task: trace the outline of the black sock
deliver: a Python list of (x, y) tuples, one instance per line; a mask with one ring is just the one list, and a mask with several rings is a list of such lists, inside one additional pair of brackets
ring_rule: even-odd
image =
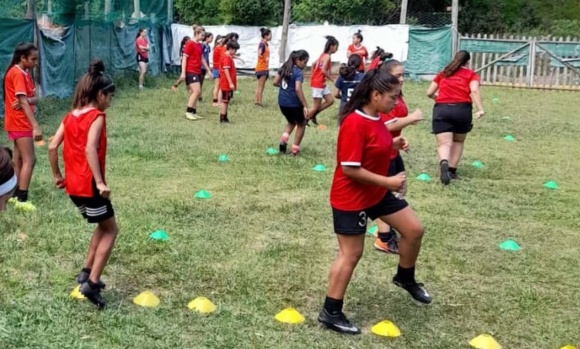
[(196, 114), (197, 110), (196, 112), (196, 108), (192, 108), (192, 113), (195, 114)]
[(24, 202), (28, 201), (28, 190), (19, 190), (18, 193), (18, 201), (20, 202)]
[(341, 312), (342, 312), (343, 304), (343, 299), (337, 300), (326, 296), (324, 303), (324, 309), (331, 315), (335, 315)]
[(225, 115), (224, 114), (220, 114), (220, 119), (221, 121), (225, 120)]
[(385, 233), (383, 232), (379, 232), (378, 234), (378, 238), (384, 243), (386, 243), (392, 240), (392, 239), (396, 238), (396, 234), (393, 230), (389, 230), (391, 231)]
[(80, 271), (83, 272), (84, 272), (90, 275), (91, 271), (91, 268), (84, 268)]
[(98, 287), (98, 283), (93, 283), (90, 279), (87, 281), (90, 287), (93, 288), (93, 289)]
[(410, 268), (404, 268), (399, 265), (398, 268), (397, 275), (399, 280), (404, 283), (410, 283), (415, 282), (415, 266), (414, 266)]
[(194, 110), (196, 109), (189, 107), (188, 106), (186, 111), (189, 113), (194, 113)]
[(217, 103), (218, 101), (218, 99), (213, 99), (213, 103)]
[(14, 198), (18, 198), (19, 191), (20, 191), (18, 187), (17, 187), (14, 192), (12, 196)]
[(456, 174), (457, 170), (457, 168), (451, 167), (449, 167), (449, 172), (453, 174)]

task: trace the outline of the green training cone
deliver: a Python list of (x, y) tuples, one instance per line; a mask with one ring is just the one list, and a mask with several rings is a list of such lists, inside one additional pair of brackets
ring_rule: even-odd
[(211, 195), (208, 191), (202, 190), (201, 190), (197, 192), (196, 191), (195, 198), (200, 199), (208, 199), (212, 196)]
[(478, 169), (480, 169), (484, 167), (484, 164), (480, 161), (474, 161), (472, 164), (472, 166)]
[(267, 149), (266, 153), (269, 155), (276, 155), (280, 152), (276, 149), (271, 147)]
[(315, 171), (322, 172), (326, 171), (326, 167), (325, 166), (321, 164), (318, 164), (312, 168)]
[(501, 120), (511, 120), (511, 117), (507, 116), (505, 116), (501, 118), (503, 119)]
[(499, 247), (503, 250), (514, 251), (518, 251), (521, 249), (517, 242), (516, 242), (513, 240), (507, 240), (503, 242), (502, 242)]
[(377, 227), (376, 225), (371, 227), (367, 230), (367, 234), (371, 235), (375, 235), (373, 234), (378, 233), (378, 225)]
[(230, 161), (230, 158), (225, 154), (221, 154), (223, 155), (219, 155), (218, 160), (220, 162), (226, 162)]
[(515, 137), (512, 135), (506, 135), (504, 138), (504, 140), (509, 141), (515, 141)]
[(493, 105), (494, 104), (498, 104), (500, 103), (500, 99), (498, 97), (494, 97), (492, 100)]
[(158, 230), (150, 234), (150, 239), (160, 241), (168, 241), (169, 239), (169, 237), (165, 231), (162, 230)]
[(554, 181), (549, 181), (543, 184), (545, 188), (554, 190), (559, 188), (558, 184)]
[(420, 181), (423, 181), (427, 182), (431, 180), (431, 178), (428, 174), (424, 173), (421, 174), (415, 178)]
[(235, 95), (239, 95), (240, 93), (240, 91), (239, 90), (235, 90), (234, 93)]

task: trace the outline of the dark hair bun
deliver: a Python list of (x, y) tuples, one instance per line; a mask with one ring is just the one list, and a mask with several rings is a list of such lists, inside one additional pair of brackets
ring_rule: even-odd
[(105, 66), (102, 60), (100, 59), (95, 59), (90, 63), (88, 71), (89, 74), (104, 73), (105, 71)]

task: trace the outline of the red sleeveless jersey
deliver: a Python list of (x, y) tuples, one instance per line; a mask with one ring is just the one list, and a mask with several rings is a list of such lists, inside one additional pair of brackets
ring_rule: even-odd
[(105, 117), (105, 123), (99, 138), (99, 146), (97, 151), (101, 173), (104, 181), (105, 179), (105, 163), (107, 147), (106, 124), (106, 116), (104, 112), (94, 108), (88, 108), (81, 110), (75, 110), (66, 115), (63, 121), (64, 127), (64, 137), (63, 156), (65, 172), (66, 187), (66, 191), (68, 195), (83, 197), (92, 197), (96, 194), (93, 191), (93, 176), (85, 152), (87, 144), (89, 131), (91, 126), (96, 119), (101, 116)]

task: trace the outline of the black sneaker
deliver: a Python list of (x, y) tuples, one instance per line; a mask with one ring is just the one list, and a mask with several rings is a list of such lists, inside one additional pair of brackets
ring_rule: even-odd
[[(81, 272), (77, 275), (76, 280), (78, 284), (82, 284), (88, 281), (89, 279), (90, 274), (87, 272), (83, 270), (81, 270)], [(99, 281), (99, 285), (103, 290), (106, 286), (106, 284), (101, 281)]]
[(101, 295), (102, 286), (98, 285), (93, 288), (87, 281), (80, 286), (80, 293), (86, 297), (90, 301), (97, 306), (98, 309), (100, 310), (104, 309), (106, 304), (104, 300)]
[(408, 292), (412, 297), (414, 299), (419, 302), (423, 304), (430, 304), (432, 301), (432, 299), (428, 292), (425, 289), (423, 284), (415, 282), (415, 281), (407, 283), (403, 283), (398, 279), (398, 275), (395, 275), (393, 279), (393, 283), (397, 286), (402, 288)]
[(286, 153), (287, 149), (287, 143), (283, 142), (280, 142), (279, 147), (280, 154), (281, 153)]
[(461, 177), (455, 173), (450, 172), (449, 175), (451, 180), (461, 180)]
[(317, 126), (319, 125), (317, 121), (317, 115), (316, 115), (312, 117), (311, 120), (313, 124)]
[(450, 184), (451, 179), (450, 176), (449, 169), (449, 165), (447, 161), (442, 161), (440, 164), (440, 179), (443, 184), (446, 185)]
[(331, 315), (324, 309), (322, 309), (317, 320), (331, 330), (341, 333), (352, 334), (360, 334), (361, 330), (357, 327), (350, 323), (350, 322), (342, 312), (335, 315)]

